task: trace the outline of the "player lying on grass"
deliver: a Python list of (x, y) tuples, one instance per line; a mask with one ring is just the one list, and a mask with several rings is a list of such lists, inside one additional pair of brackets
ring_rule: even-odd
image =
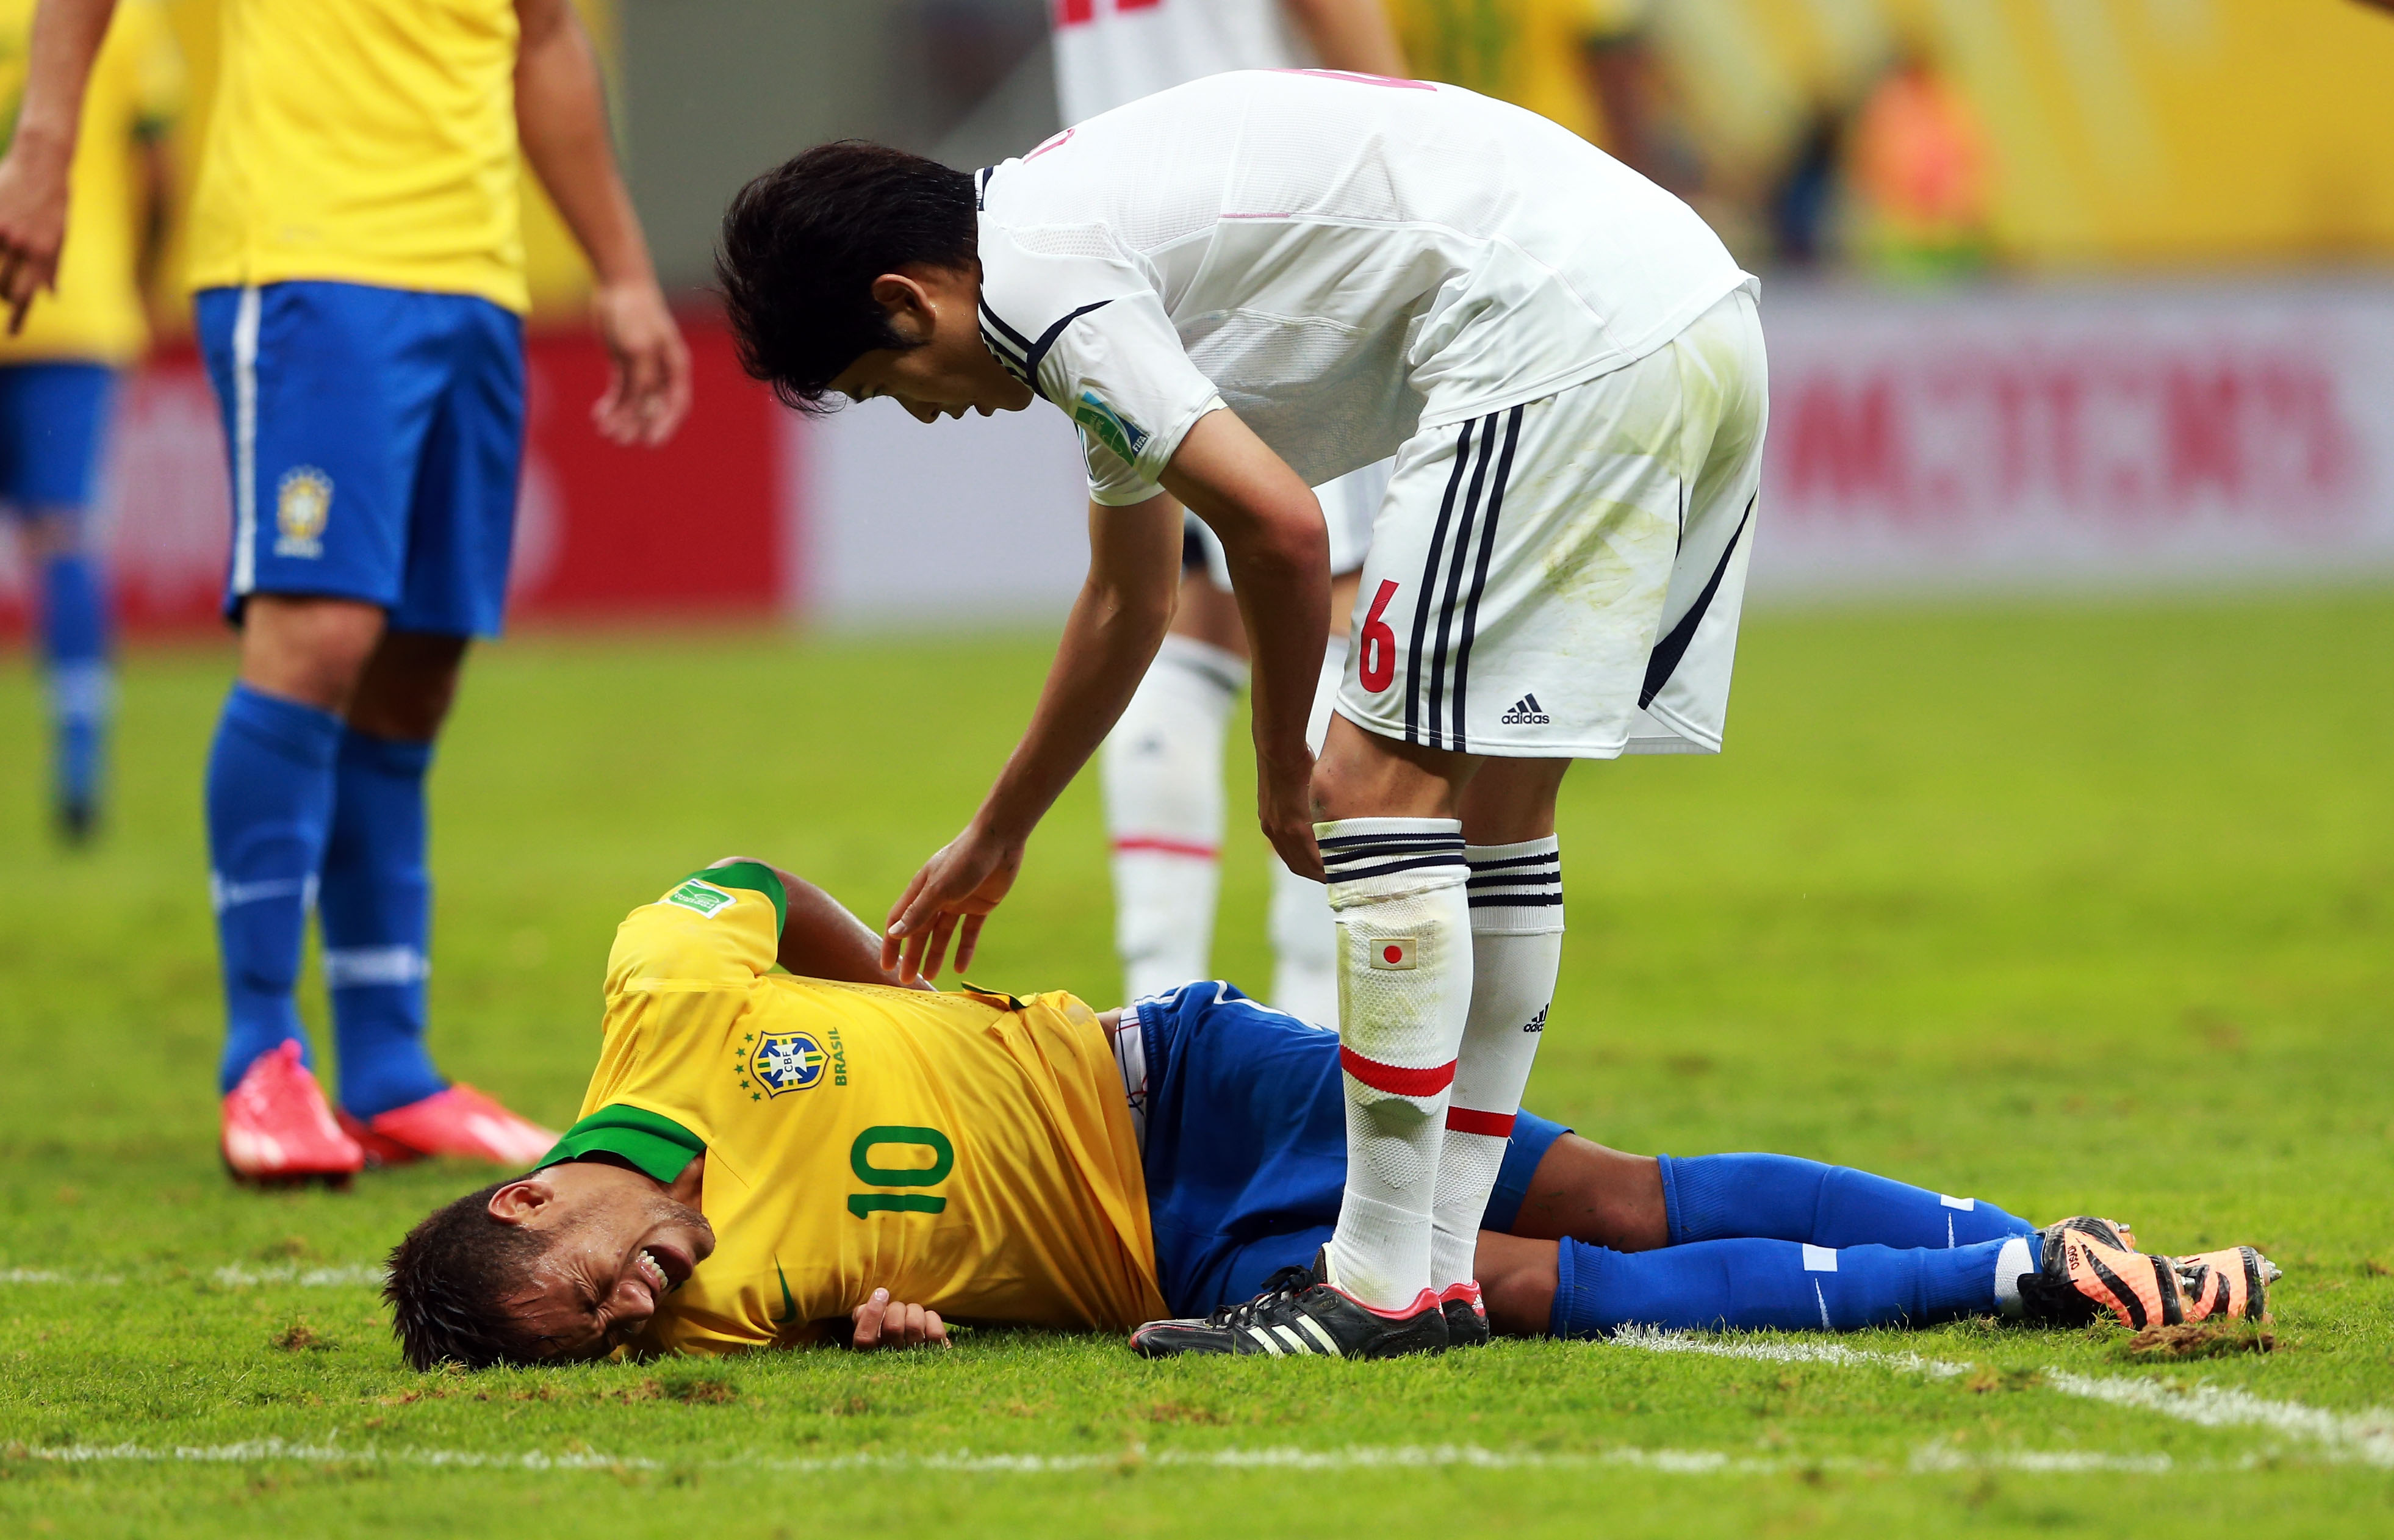
[[(899, 986), (879, 963), (879, 938), (817, 888), (758, 862), (736, 860), (696, 874), (625, 920), (610, 956), (600, 1058), (577, 1123), (534, 1173), (467, 1194), (428, 1217), (393, 1253), (387, 1293), (407, 1359), (416, 1366), (588, 1358), (616, 1349), (708, 1353), (845, 1338), (859, 1346), (944, 1340), (944, 1320), (1126, 1331), (1139, 1350), (1355, 1355), (1374, 1343), (1345, 1339), (1307, 1269), (1335, 1223), (1346, 1164), (1338, 1038), (1215, 983), (1197, 983), (1101, 1015), (1062, 992), (1029, 998)], [(1598, 1336), (1623, 1326), (1849, 1329), (1996, 1313), (2075, 1324), (2108, 1310), (2131, 1325), (2261, 1312), (2271, 1269), (2249, 1247), (2177, 1259), (2138, 1255), (2124, 1226), (2077, 1218), (2042, 1231), (1989, 1205), (1783, 1155), (1643, 1158), (1610, 1151), (1525, 1112), (1516, 1118), (1477, 1253), (1491, 1322), (1510, 1336)], [(1259, 1330), (1243, 1302), (1264, 1291), (1293, 1295), (1286, 1329)]]

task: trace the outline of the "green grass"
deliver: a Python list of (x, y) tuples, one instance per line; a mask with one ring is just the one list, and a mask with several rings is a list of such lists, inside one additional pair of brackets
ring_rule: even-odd
[[(2394, 1413), (2373, 1443), (2198, 1421), (2068, 1393), (2080, 1377), (2161, 1384), (2163, 1407), (2203, 1412), (2222, 1389), (2361, 1418), (2394, 1401), (2394, 597), (2342, 596), (1759, 618), (1749, 624), (1728, 756), (1582, 768), (1564, 794), (1572, 932), (1531, 1105), (1632, 1150), (1779, 1149), (1858, 1165), (2030, 1213), (2115, 1212), (2170, 1250), (2252, 1239), (2283, 1262), (2276, 1351), (2162, 1366), (2130, 1361), (2119, 1336), (1962, 1327), (1843, 1341), (1975, 1366), (1943, 1378), (1873, 1362), (1779, 1362), (1543, 1342), (1400, 1364), (1140, 1363), (1111, 1341), (973, 1334), (956, 1352), (865, 1361), (823, 1351), (727, 1362), (425, 1376), (402, 1369), (362, 1277), (408, 1222), (471, 1179), (456, 1169), (377, 1176), (346, 1195), (236, 1193), (215, 1166), (217, 1020), (197, 776), (230, 659), (215, 649), (137, 652), (125, 672), (121, 798), (104, 848), (70, 858), (41, 838), (35, 691), (21, 667), (1, 681), (0, 1071), (0, 1525), (9, 1533), (507, 1533), (600, 1524), (618, 1533), (1768, 1533), (2259, 1529), (2279, 1536), (2384, 1530), (2394, 1502)], [(668, 878), (721, 854), (760, 853), (809, 875), (875, 919), (917, 862), (957, 827), (1020, 723), (1045, 656), (1037, 638), (976, 638), (903, 646), (729, 635), (523, 638), (478, 659), (436, 776), (436, 1044), (446, 1068), (555, 1123), (570, 1117), (595, 1052), (598, 975), (614, 920)], [(1079, 785), (1050, 822), (973, 975), (997, 987), (1068, 987), (1111, 1004), (1110, 914), (1092, 788)], [(1230, 863), (1218, 967), (1264, 979), (1262, 842), (1244, 833)], [(1445, 1443), (1485, 1453), (1484, 1464), (1359, 1466), (1374, 1451)], [(1322, 1469), (1206, 1464), (1225, 1453), (1336, 1455)], [(58, 1459), (121, 1445), (214, 1459)]]

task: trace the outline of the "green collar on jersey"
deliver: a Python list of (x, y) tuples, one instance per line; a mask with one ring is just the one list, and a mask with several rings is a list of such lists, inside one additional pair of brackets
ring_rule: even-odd
[(683, 1125), (656, 1112), (616, 1103), (603, 1108), (573, 1125), (534, 1169), (540, 1169), (598, 1152), (616, 1156), (657, 1181), (671, 1185), (693, 1159), (706, 1152), (704, 1141)]

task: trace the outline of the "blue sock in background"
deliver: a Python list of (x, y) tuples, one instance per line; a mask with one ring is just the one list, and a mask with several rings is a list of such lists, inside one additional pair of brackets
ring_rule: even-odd
[(211, 876), (228, 1008), (228, 1033), (219, 1080), (228, 1092), (256, 1057), (292, 1037), (306, 1043), (294, 999), (307, 916), (314, 896), (333, 801), (334, 762), (343, 725), (333, 714), (235, 684), (223, 707), (206, 770), (205, 796)]
[(99, 560), (86, 552), (52, 556), (43, 565), (42, 640), (54, 735), (54, 795), (59, 805), (90, 810), (98, 804), (112, 692), (107, 599)]
[(1686, 1158), (1659, 1157), (1671, 1244), (1749, 1237), (1796, 1242), (1830, 1248), (1870, 1245), (1903, 1248), (1955, 1247), (2030, 1233), (2034, 1227), (1984, 1202), (1944, 1195), (1849, 1168), (1777, 1154), (1734, 1153)]
[(337, 1037), (339, 1103), (362, 1120), (435, 1094), (446, 1086), (423, 1046), (430, 898), (424, 783), (433, 754), (433, 744), (384, 739), (345, 728), (338, 748), (331, 828), (322, 861), (320, 915), (325, 972)]
[(1902, 1249), (1871, 1244), (1835, 1249), (1785, 1241), (1743, 1239), (1703, 1242), (1627, 1255), (1566, 1239), (1559, 1243), (1558, 1285), (1549, 1322), (1549, 1334), (1566, 1338), (1605, 1336), (1627, 1324), (1678, 1330), (1723, 1329), (1845, 1330), (1896, 1324), (1923, 1325), (1996, 1311), (1995, 1270), (2002, 1239), (1953, 1248)]

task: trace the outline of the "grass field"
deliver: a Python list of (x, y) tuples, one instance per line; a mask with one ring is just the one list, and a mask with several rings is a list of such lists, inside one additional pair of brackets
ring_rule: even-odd
[[(2387, 1533), (2394, 1520), (2394, 596), (1763, 617), (1749, 623), (1728, 756), (1582, 768), (1565, 792), (1572, 937), (1531, 1104), (1624, 1149), (1778, 1149), (1870, 1167), (2038, 1217), (2113, 1212), (2167, 1250), (2251, 1239), (2283, 1263), (2275, 1350), (2157, 1365), (2130, 1357), (2122, 1336), (1955, 1326), (1924, 1334), (1534, 1344), (1404, 1363), (1138, 1362), (1115, 1342), (974, 1333), (953, 1353), (862, 1361), (827, 1350), (736, 1362), (418, 1376), (401, 1366), (372, 1293), (377, 1259), (411, 1220), (471, 1179), (458, 1169), (375, 1176), (346, 1195), (236, 1193), (215, 1164), (217, 1001), (198, 816), (198, 770), (230, 659), (217, 650), (137, 652), (125, 672), (121, 800), (104, 849), (70, 858), (40, 837), (34, 690), (19, 667), (0, 686), (0, 1526), (8, 1533), (821, 1534), (1508, 1533)], [(975, 638), (895, 647), (744, 635), (522, 638), (478, 661), (436, 777), (436, 1042), (446, 1068), (561, 1125), (594, 1058), (598, 975), (615, 919), (671, 877), (720, 854), (770, 855), (877, 917), (914, 863), (958, 825), (1022, 718), (1045, 656), (1038, 638)], [(1095, 795), (1083, 783), (1056, 813), (973, 973), (986, 984), (1114, 994)], [(1262, 842), (1248, 833), (1231, 861), (1218, 967), (1262, 981)]]

